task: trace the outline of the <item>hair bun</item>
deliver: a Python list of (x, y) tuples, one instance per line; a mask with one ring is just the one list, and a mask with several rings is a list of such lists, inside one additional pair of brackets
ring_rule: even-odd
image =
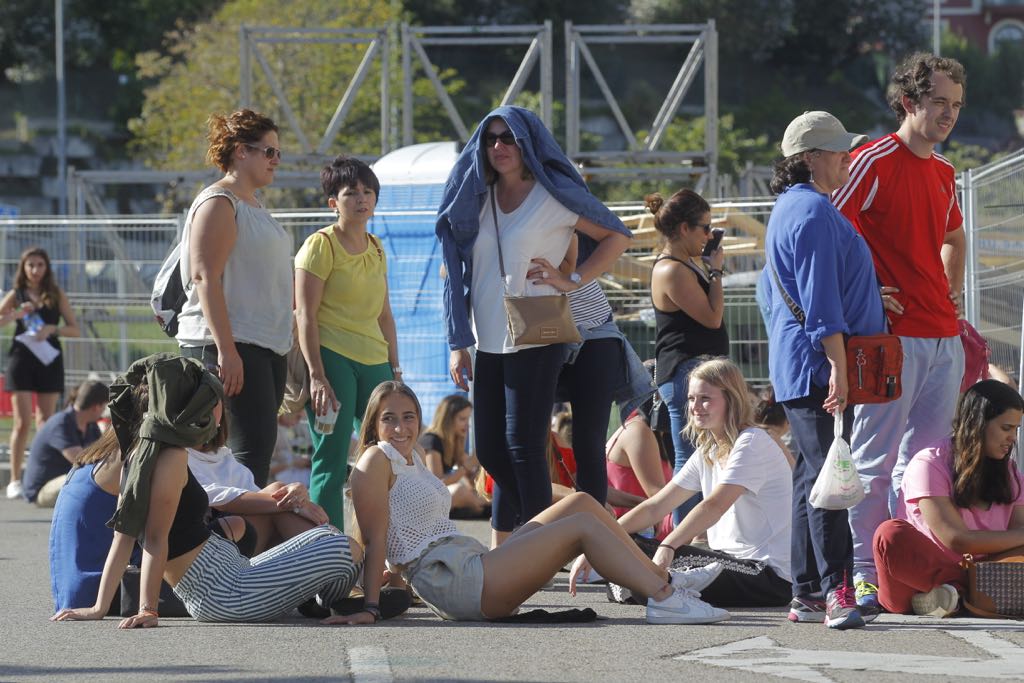
[(658, 193), (650, 193), (643, 198), (647, 209), (653, 214), (657, 214), (664, 204), (664, 198)]

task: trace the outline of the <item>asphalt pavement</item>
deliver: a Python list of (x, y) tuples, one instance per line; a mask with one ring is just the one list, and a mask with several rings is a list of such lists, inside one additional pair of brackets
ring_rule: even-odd
[[(958, 618), (942, 620), (884, 615), (864, 629), (837, 633), (817, 624), (790, 624), (783, 609), (736, 609), (727, 623), (699, 626), (651, 626), (644, 623), (644, 608), (607, 603), (603, 586), (587, 586), (575, 600), (567, 592), (567, 573), (560, 574), (552, 587), (533, 596), (526, 608), (593, 607), (601, 617), (596, 623), (577, 625), (445, 623), (424, 608), (414, 608), (401, 618), (366, 627), (327, 627), (297, 616), (270, 624), (202, 624), (186, 619), (161, 619), (159, 629), (119, 631), (113, 618), (87, 623), (54, 623), (47, 620), (52, 612), (47, 552), (50, 512), (20, 501), (0, 500), (0, 681), (105, 681), (127, 679), (161, 681), (352, 681), (356, 683), (385, 683), (389, 681), (645, 681), (727, 681), (734, 683), (783, 680), (887, 683), (944, 680), (1024, 680), (1024, 628), (1020, 622)], [(459, 522), (467, 532), (484, 539), (488, 531), (484, 522)]]

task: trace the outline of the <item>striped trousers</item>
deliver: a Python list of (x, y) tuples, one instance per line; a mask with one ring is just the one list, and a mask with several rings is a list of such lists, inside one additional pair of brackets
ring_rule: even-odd
[(214, 534), (210, 536), (205, 545), (174, 589), (190, 614), (198, 621), (217, 622), (256, 622), (274, 620), (316, 595), (324, 606), (347, 596), (361, 572), (361, 564), (353, 562), (348, 537), (332, 526), (322, 525), (306, 531), (251, 559), (241, 555), (234, 544)]

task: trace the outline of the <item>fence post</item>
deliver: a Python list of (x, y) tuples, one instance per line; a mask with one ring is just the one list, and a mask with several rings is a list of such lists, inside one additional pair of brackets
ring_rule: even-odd
[(976, 261), (976, 232), (978, 228), (976, 212), (975, 191), (971, 170), (967, 169), (962, 174), (962, 187), (965, 241), (966, 241), (964, 293), (965, 318), (975, 327), (979, 326), (978, 313), (978, 290)]

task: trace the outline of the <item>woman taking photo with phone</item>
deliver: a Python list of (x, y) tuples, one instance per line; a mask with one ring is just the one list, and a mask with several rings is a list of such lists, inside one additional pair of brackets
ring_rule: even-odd
[[(666, 201), (657, 193), (646, 196), (645, 204), (654, 217), (656, 228), (665, 240), (652, 271), (651, 294), (656, 324), (656, 368), (655, 379), (659, 393), (668, 407), (675, 455), (674, 471), (679, 473), (694, 451), (694, 446), (683, 433), (687, 423), (685, 406), (690, 371), (707, 357), (728, 357), (729, 347), (728, 334), (723, 322), (724, 308), (723, 272), (724, 250), (720, 245), (711, 252), (705, 266), (702, 255), (712, 235), (710, 206), (700, 195), (688, 189), (680, 189)], [(699, 494), (672, 513), (677, 524), (700, 500)]]

